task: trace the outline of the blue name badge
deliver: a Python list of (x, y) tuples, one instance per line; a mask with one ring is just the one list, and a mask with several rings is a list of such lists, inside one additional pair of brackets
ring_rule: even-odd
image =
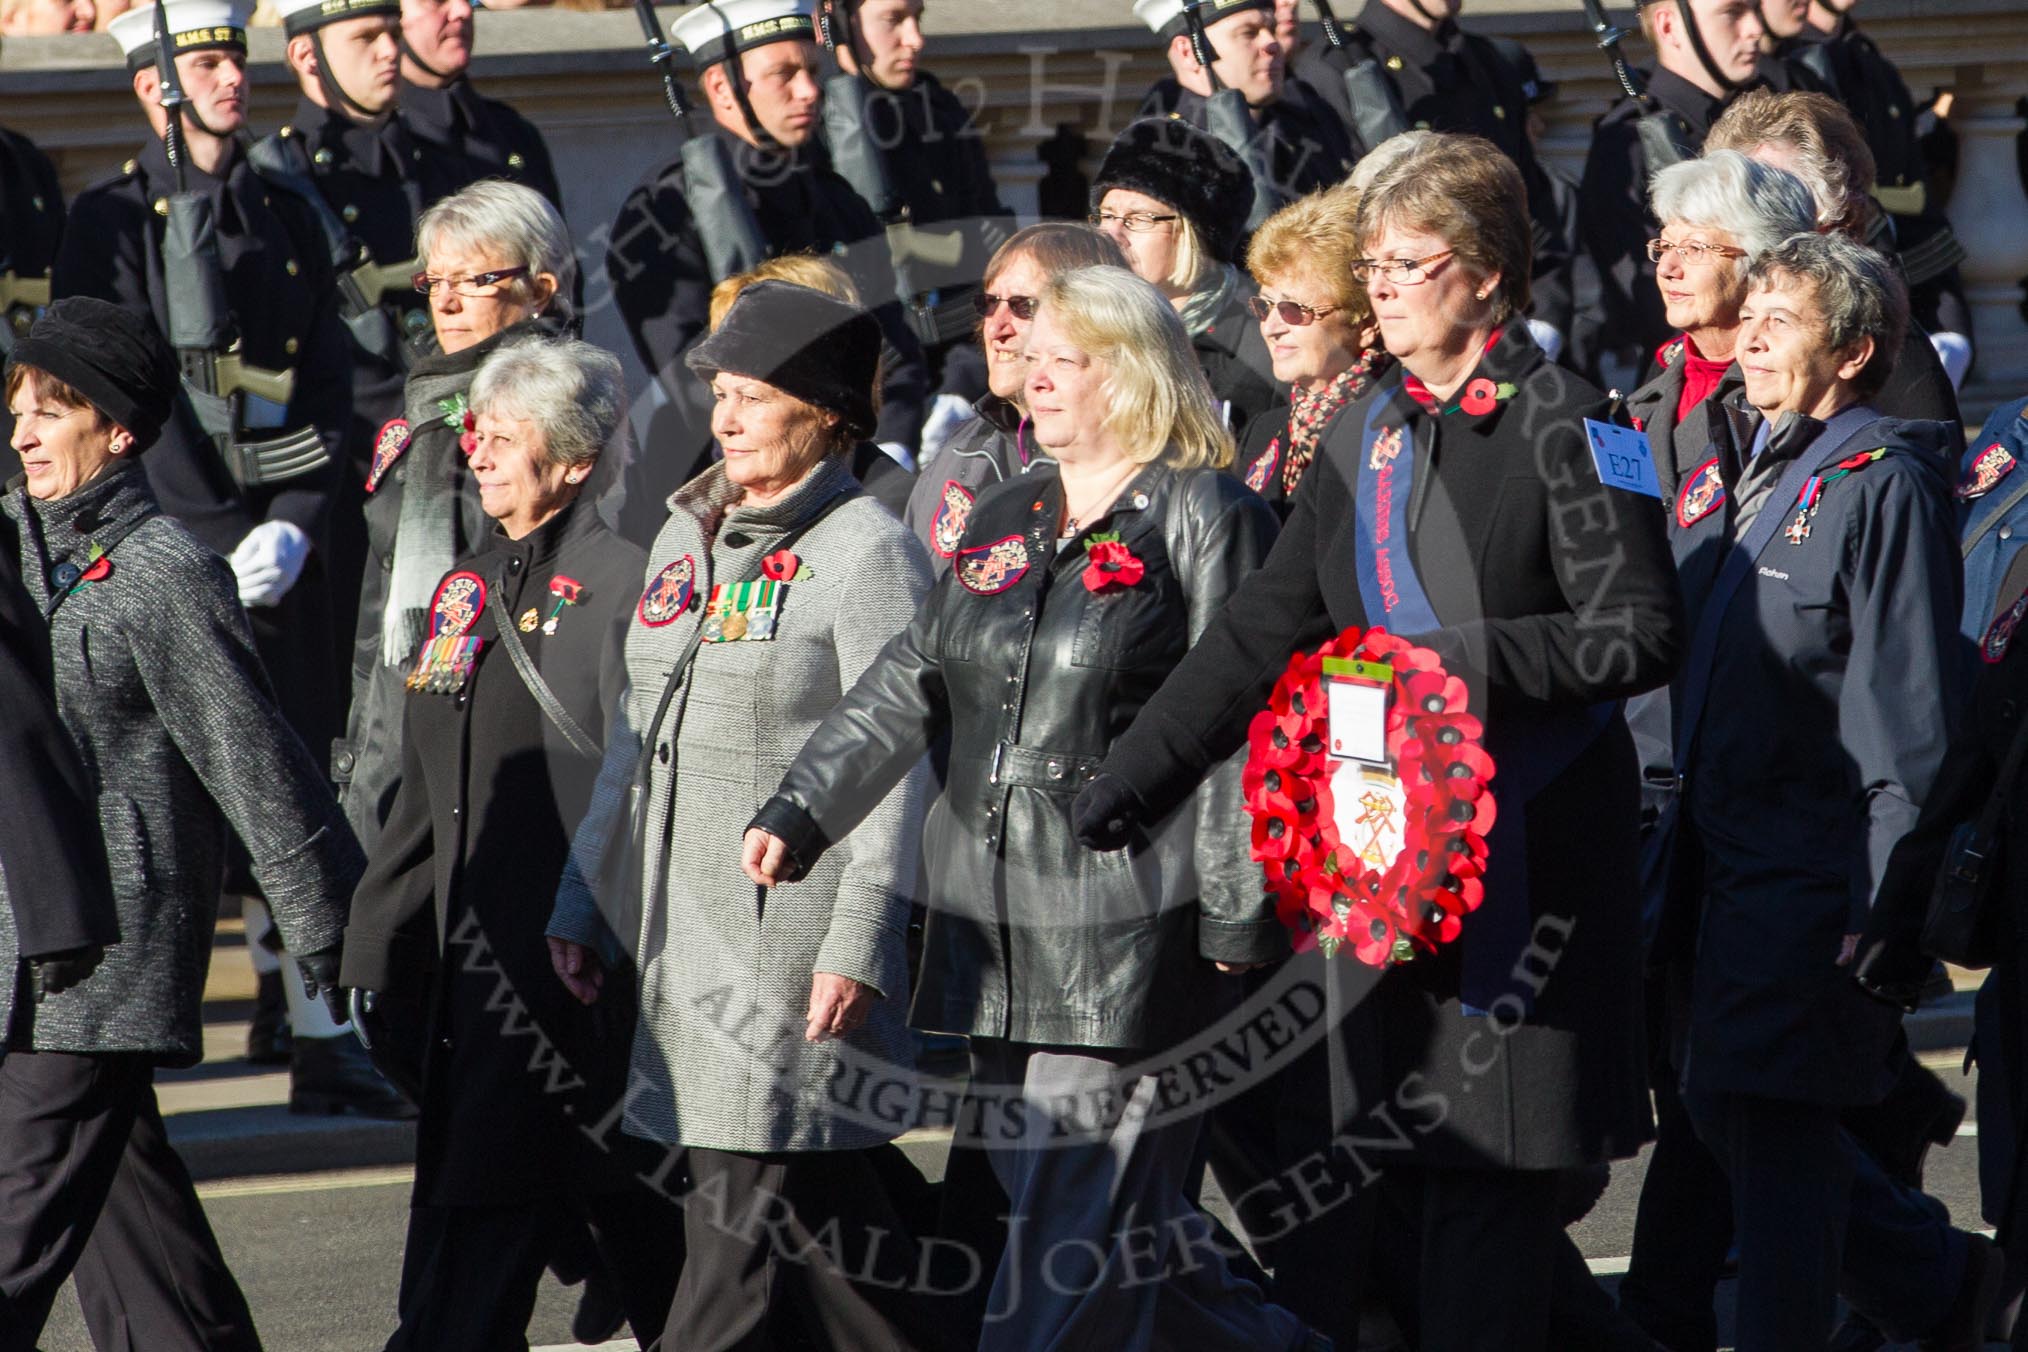
[(1642, 432), (1585, 418), (1584, 428), (1599, 479), (1603, 484), (1660, 499), (1662, 491), (1652, 460), (1649, 443)]

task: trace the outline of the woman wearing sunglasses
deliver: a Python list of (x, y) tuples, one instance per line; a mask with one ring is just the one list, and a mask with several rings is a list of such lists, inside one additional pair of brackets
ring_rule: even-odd
[(1042, 222), (1017, 231), (990, 257), (981, 289), (971, 297), (979, 316), (979, 337), (985, 361), (988, 392), (973, 405), (973, 415), (961, 424), (916, 476), (903, 520), (929, 550), (938, 575), (948, 571), (978, 492), (1050, 459), (1025, 431), (1026, 417), (1020, 406), (1028, 336), (1042, 290), (1052, 278), (1085, 266), (1127, 266), (1127, 260), (1110, 238), (1089, 226), (1071, 222)]
[(1282, 399), (1261, 334), (1246, 306), (1255, 287), (1236, 265), (1252, 200), (1252, 179), (1244, 163), (1219, 140), (1181, 120), (1150, 118), (1132, 123), (1108, 151), (1093, 182), (1091, 221), (1120, 247), (1133, 271), (1160, 291), (1178, 312), (1228, 428), (1237, 431)]
[(1601, 481), (1584, 422), (1609, 416), (1602, 394), (1549, 362), (1524, 325), (1532, 248), (1523, 184), (1512, 164), (1481, 138), (1441, 134), (1378, 173), (1359, 201), (1360, 264), (1385, 346), (1404, 367), (1342, 413), (1299, 489), (1282, 537), (1113, 746), (1074, 809), (1079, 838), (1093, 850), (1119, 850), (1235, 752), (1288, 658), (1351, 626), (1380, 626), (1434, 652), (1465, 687), (1498, 774), (1483, 898), (1454, 942), (1382, 969), (1342, 1040), (1362, 1107), (1409, 1089), (1399, 1121), (1407, 1146), (1377, 1183), (1391, 1272), (1383, 1290), (1414, 1346), (1457, 1352), (1540, 1352), (1573, 1344), (1551, 1330), (1552, 1292), (1586, 1276), (1557, 1209), (1562, 1173), (1632, 1155), (1650, 1135), (1640, 1004), (1637, 758), (1617, 702), (1668, 680), (1683, 643), (1680, 607), (1659, 501)]
[(1301, 198), (1272, 215), (1254, 236), (1247, 250), (1247, 267), (1261, 291), (1246, 302), (1268, 350), (1275, 379), (1289, 387), (1289, 403), (1257, 415), (1242, 434), (1238, 464), (1245, 481), (1287, 517), (1295, 489), (1339, 414), (1368, 390), (1387, 363), (1365, 288), (1355, 274), (1358, 252), (1354, 223), (1359, 193), (1343, 185)]

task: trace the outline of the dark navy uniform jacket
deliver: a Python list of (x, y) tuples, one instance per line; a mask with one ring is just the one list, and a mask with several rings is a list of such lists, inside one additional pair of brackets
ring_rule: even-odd
[[(183, 405), (142, 461), (163, 508), (219, 554), (228, 554), (256, 523), (286, 519), (321, 542), (341, 467), (338, 452), (352, 405), (351, 342), (338, 316), (334, 278), (325, 244), (309, 207), (292, 194), (263, 180), (235, 145), (215, 177), (186, 163), (186, 183), (212, 200), (228, 301), (247, 363), (270, 370), (294, 369), (295, 385), (285, 427), (315, 426), (334, 456), (325, 468), (282, 482), (242, 488), (231, 478), (213, 446)], [(147, 316), (168, 334), (162, 254), (167, 198), (177, 187), (162, 141), (154, 138), (116, 176), (79, 194), (54, 275), (54, 294), (99, 296)]]
[[(636, 510), (652, 511), (650, 530), (659, 525), (666, 496), (705, 467), (711, 446), (709, 393), (702, 381), (681, 364), (681, 357), (707, 330), (713, 278), (686, 201), (680, 160), (673, 158), (650, 173), (628, 196), (614, 222), (606, 262), (607, 279), (637, 353), (672, 402), (658, 414), (647, 443), (656, 449), (630, 467), (626, 532), (631, 537), (640, 525)], [(807, 253), (829, 256), (846, 270), (880, 322), (887, 342), (881, 386), (882, 404), (876, 440), (915, 447), (928, 385), (919, 346), (890, 297), (894, 283), (884, 229), (862, 198), (830, 166), (828, 155), (815, 143), (793, 152), (760, 150), (723, 131), (714, 131), (727, 143), (757, 223), (774, 256)]]
[[(1358, 157), (1351, 131), (1336, 114), (1307, 84), (1290, 80), (1280, 100), (1255, 111), (1258, 131), (1267, 138), (1267, 155), (1274, 187), (1284, 198), (1292, 199), (1339, 183), (1349, 175)], [(1135, 116), (1140, 117), (1177, 117), (1202, 130), (1209, 130), (1204, 97), (1184, 89), (1173, 78), (1165, 77), (1152, 85)]]
[[(463, 185), (453, 160), (427, 150), (399, 113), (377, 128), (357, 123), (306, 98), (301, 99), (291, 121), (276, 133), (291, 161), (305, 170), (356, 241), (376, 265), (392, 265), (415, 259), (414, 223), (424, 208)], [(355, 345), (354, 400), (358, 419), (351, 451), (357, 478), (363, 482), (372, 433), (388, 419), (400, 415), (403, 363), (364, 352)], [(398, 287), (382, 298), (404, 339), (413, 339), (431, 326), (426, 301), (409, 287)]]
[(404, 84), (399, 98), (401, 113), (414, 140), (421, 143), (426, 157), (437, 159), (439, 172), (463, 185), (490, 177), (507, 179), (539, 192), (561, 211), (562, 197), (550, 153), (538, 128), (507, 104), (480, 95), (467, 78), (461, 78), (440, 89)]
[[(1686, 1082), (1693, 1092), (1741, 1093), (1832, 1105), (1872, 1102), (1884, 1088), (1898, 1015), (1863, 994), (1836, 960), (1844, 936), (1861, 931), (1893, 846), (1914, 822), (1948, 744), (1958, 666), (1959, 572), (1949, 494), (1936, 446), (1946, 433), (1935, 424), (1897, 422), (1862, 406), (1827, 424), (1788, 417), (1756, 458), (1721, 453), (1686, 477), (1671, 506), (1671, 530), (1693, 642), (1672, 689), (1678, 795), (1649, 846), (1665, 862), (1671, 908), (1695, 909), (1696, 945)], [(1759, 417), (1746, 410), (1733, 433), (1745, 445)]]
[(1013, 215), (999, 199), (986, 154), (983, 128), (976, 125), (975, 112), (930, 73), (922, 72), (907, 90), (872, 89), (867, 102), (868, 135), (882, 152), (889, 179), (911, 222), (919, 227), (962, 222), (965, 247), (958, 263), (947, 270), (919, 260), (913, 263), (912, 283), (917, 293), (978, 285), (991, 254), (1016, 226)]
[(2021, 465), (2028, 457), (2028, 399), (2020, 399), (1998, 408), (1964, 451), (1954, 492), (1958, 506), (1961, 552), (1964, 562), (1964, 604), (1960, 630), (1967, 640), (1979, 641), (2028, 586), (2028, 558), (2021, 551), (2028, 542), (2028, 473)]

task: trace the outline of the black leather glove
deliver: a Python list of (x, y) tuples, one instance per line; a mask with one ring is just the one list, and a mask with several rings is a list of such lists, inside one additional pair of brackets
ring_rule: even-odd
[(322, 998), (334, 1022), (344, 1025), (349, 1017), (347, 1001), (339, 980), (342, 947), (335, 946), (315, 953), (300, 956), (297, 961), (308, 995), (312, 998)]
[(1878, 933), (1870, 926), (1861, 937), (1853, 965), (1853, 978), (1863, 992), (1875, 999), (1912, 1014), (1918, 1007), (1921, 994), (1934, 968), (1934, 960), (1913, 944), (1900, 942), (1888, 935)]
[(36, 1003), (40, 1003), (49, 996), (59, 994), (85, 980), (103, 960), (104, 950), (97, 944), (82, 947), (30, 959)]
[(1072, 805), (1072, 826), (1077, 839), (1086, 848), (1097, 851), (1112, 851), (1125, 847), (1136, 827), (1143, 823), (1147, 815), (1146, 807), (1137, 792), (1116, 774), (1100, 773), (1086, 785)]

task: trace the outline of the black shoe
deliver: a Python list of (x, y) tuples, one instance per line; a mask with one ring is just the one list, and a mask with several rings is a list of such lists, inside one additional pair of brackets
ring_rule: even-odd
[(598, 1346), (614, 1339), (626, 1321), (626, 1312), (617, 1288), (601, 1267), (595, 1266), (586, 1275), (583, 1289), (571, 1326), (572, 1337), (580, 1344)]
[(2005, 1260), (2001, 1250), (1983, 1235), (1968, 1233), (1964, 1273), (1950, 1312), (1937, 1330), (1917, 1344), (1919, 1352), (1978, 1352), (1985, 1344), (1985, 1332), (1989, 1313), (2001, 1296), (2005, 1273)]
[(1876, 1352), (1887, 1345), (1888, 1338), (1870, 1319), (1855, 1310), (1848, 1314), (1831, 1339), (1827, 1352)]
[(277, 1065), (290, 1063), (293, 1039), (288, 1014), (281, 972), (257, 973), (257, 994), (249, 1028), (246, 1060), (255, 1065)]
[(289, 1109), (297, 1114), (332, 1115), (346, 1113), (386, 1120), (405, 1120), (417, 1117), (417, 1109), (382, 1078), (351, 1033), (331, 1037), (295, 1039)]

